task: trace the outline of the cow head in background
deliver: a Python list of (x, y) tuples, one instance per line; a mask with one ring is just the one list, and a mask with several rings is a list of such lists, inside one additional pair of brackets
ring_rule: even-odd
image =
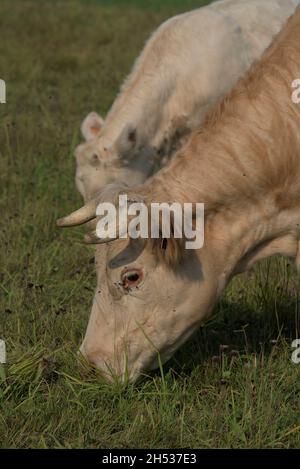
[[(104, 120), (95, 112), (90, 112), (81, 124), (81, 132), (85, 140), (85, 142), (77, 146), (75, 153), (76, 162), (77, 166), (75, 179), (77, 187), (85, 202), (89, 200), (100, 190), (108, 184), (117, 181), (125, 181), (130, 185), (136, 185), (143, 182), (148, 175), (153, 164), (146, 146), (141, 150), (138, 142), (136, 129), (130, 124), (125, 125), (114, 138), (106, 131)], [(139, 158), (133, 158), (138, 151)]]

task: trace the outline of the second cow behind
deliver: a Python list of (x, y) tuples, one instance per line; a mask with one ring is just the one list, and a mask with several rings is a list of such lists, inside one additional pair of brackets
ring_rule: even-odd
[(123, 85), (104, 122), (100, 116), (93, 112), (88, 115), (82, 124), (82, 133), (87, 141), (76, 148), (77, 171), (76, 176), (76, 184), (85, 201), (91, 198), (108, 183), (116, 181), (123, 181), (132, 186), (143, 182), (170, 158), (181, 145), (188, 133), (201, 124), (214, 103), (229, 91), (254, 60), (258, 59), (286, 20), (293, 12), (298, 0), (222, 0), (205, 7), (173, 17), (161, 25), (150, 38), (135, 64), (132, 72)]

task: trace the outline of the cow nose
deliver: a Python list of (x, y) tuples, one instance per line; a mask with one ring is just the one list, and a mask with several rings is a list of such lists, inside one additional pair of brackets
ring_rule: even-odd
[(117, 374), (112, 365), (112, 360), (104, 353), (99, 349), (90, 349), (83, 343), (80, 348), (78, 352), (79, 359), (83, 367), (83, 368), (87, 369), (89, 365), (96, 369), (100, 377), (109, 382), (113, 382), (117, 375)]
[(83, 343), (80, 348), (78, 353), (87, 361), (96, 366), (99, 364), (103, 363), (108, 362), (110, 361), (107, 353), (106, 353), (98, 347), (90, 347)]
[(130, 366), (130, 363), (123, 360), (121, 354), (112, 356), (104, 351), (97, 347), (92, 347), (83, 342), (78, 352), (79, 355), (85, 364), (85, 369), (87, 369), (87, 364), (92, 365), (104, 380), (109, 383), (120, 382), (124, 383), (131, 382), (136, 382), (140, 375), (140, 367)]

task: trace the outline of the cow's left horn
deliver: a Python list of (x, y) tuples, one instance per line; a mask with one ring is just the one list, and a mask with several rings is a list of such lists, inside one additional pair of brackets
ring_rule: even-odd
[(91, 201), (81, 208), (64, 217), (57, 220), (57, 226), (62, 227), (70, 227), (80, 225), (85, 223), (95, 218), (96, 218), (96, 210), (97, 204), (95, 200), (91, 200)]
[(97, 232), (91, 232), (93, 233), (89, 233), (84, 236), (84, 240), (86, 244), (104, 244), (115, 240), (119, 238), (115, 237), (117, 238), (108, 238), (110, 237), (104, 238), (99, 238), (96, 233)]

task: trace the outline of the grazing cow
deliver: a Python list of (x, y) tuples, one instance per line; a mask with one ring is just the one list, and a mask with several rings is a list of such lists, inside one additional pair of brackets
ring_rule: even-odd
[[(138, 188), (126, 190), (129, 200), (141, 199), (147, 203), (168, 201), (205, 203), (205, 240), (203, 248), (198, 250), (185, 250), (177, 239), (166, 240), (144, 239), (118, 239), (97, 248), (96, 259), (98, 282), (91, 315), (81, 350), (84, 356), (109, 376), (113, 373), (122, 378), (127, 377), (134, 382), (143, 371), (158, 367), (158, 353), (162, 362), (167, 361), (177, 348), (187, 340), (209, 314), (226, 286), (233, 276), (248, 269), (261, 259), (278, 254), (294, 259), (299, 270), (300, 263), (300, 104), (296, 104), (292, 98), (294, 80), (300, 77), (300, 6), (264, 54), (260, 62), (253, 65), (246, 75), (211, 113), (201, 129), (193, 132), (188, 141), (167, 166)], [(97, 202), (105, 200), (113, 201), (119, 192), (115, 187), (111, 192), (107, 189), (82, 208), (58, 222), (59, 226), (72, 226), (94, 218)], [(175, 257), (176, 248), (180, 254)]]
[(199, 126), (214, 103), (229, 91), (237, 80), (248, 68), (253, 61), (259, 58), (300, 0), (222, 0), (205, 7), (172, 18), (161, 25), (148, 41), (107, 116), (105, 122), (94, 112), (87, 116), (80, 127), (87, 142), (79, 145), (75, 152), (77, 162), (76, 185), (86, 201), (107, 184), (114, 181), (124, 181), (131, 186), (140, 184), (168, 160), (175, 150), (179, 148), (189, 132)]

